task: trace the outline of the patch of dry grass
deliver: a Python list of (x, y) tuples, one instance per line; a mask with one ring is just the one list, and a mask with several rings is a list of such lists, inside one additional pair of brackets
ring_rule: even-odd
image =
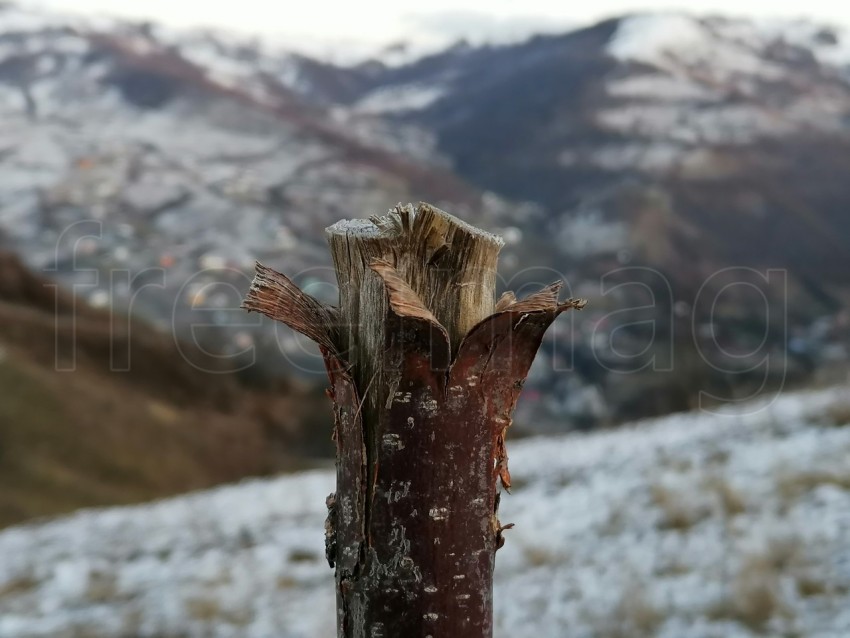
[(672, 577), (679, 576), (692, 572), (692, 567), (685, 562), (681, 556), (662, 556), (662, 561), (657, 565), (654, 573), (660, 577)]
[(528, 565), (535, 567), (539, 567), (547, 565), (555, 565), (560, 564), (566, 561), (568, 556), (563, 549), (549, 547), (524, 545), (522, 549), (523, 554)]
[(656, 631), (666, 616), (646, 594), (647, 588), (635, 578), (630, 578), (625, 584), (616, 607), (607, 616), (588, 619), (595, 628), (597, 638), (651, 638), (656, 635)]
[(30, 577), (18, 577), (4, 583), (0, 583), (0, 598), (8, 597), (25, 594), (37, 588), (40, 582)]
[(86, 598), (93, 603), (105, 603), (115, 599), (119, 596), (116, 574), (95, 571), (89, 574), (89, 580), (86, 592)]
[(780, 585), (780, 572), (769, 556), (748, 556), (741, 565), (731, 584), (731, 612), (730, 616), (752, 629), (763, 629), (774, 615), (784, 609), (784, 605)]
[(829, 405), (826, 410), (824, 415), (826, 424), (833, 427), (843, 427), (850, 426), (850, 399), (839, 399)]
[(805, 574), (797, 577), (796, 581), (798, 593), (805, 598), (825, 595), (831, 592), (831, 588), (826, 580), (821, 577), (817, 574)]
[(780, 466), (776, 471), (776, 485), (777, 491), (786, 504), (822, 485), (832, 485), (845, 490), (850, 490), (850, 462), (843, 466), (836, 465), (820, 467), (798, 468)]
[(676, 488), (655, 481), (650, 487), (651, 499), (654, 505), (659, 508), (662, 514), (661, 527), (665, 529), (673, 529), (683, 531), (688, 530), (700, 522), (711, 516), (712, 512), (709, 504), (703, 498), (694, 498), (694, 494), (689, 490)]
[(188, 598), (185, 602), (185, 606), (189, 616), (195, 620), (207, 623), (224, 623), (237, 626), (244, 626), (250, 623), (251, 619), (251, 614), (249, 610), (232, 610), (224, 608), (217, 599), (209, 597), (196, 597)]
[(292, 577), (286, 576), (282, 576), (277, 579), (277, 588), (282, 590), (291, 589), (295, 588), (299, 586), (299, 581)]
[(600, 533), (603, 537), (608, 536), (616, 536), (622, 533), (626, 529), (627, 523), (626, 516), (622, 509), (615, 507), (610, 510), (609, 516), (600, 529)]
[[(711, 606), (706, 612), (708, 617), (715, 620), (722, 619), (734, 620), (754, 631), (763, 633), (774, 619), (779, 618), (786, 620), (793, 619), (794, 613), (782, 590), (782, 579), (801, 572), (805, 565), (805, 546), (802, 539), (792, 536), (772, 538), (761, 550), (748, 552), (740, 557), (740, 561), (730, 581), (728, 595)], [(812, 582), (808, 584), (813, 590), (819, 586)]]
[(319, 561), (323, 559), (314, 551), (303, 549), (293, 549), (289, 554), (289, 561), (295, 563), (307, 563)]
[(631, 581), (624, 590), (618, 609), (628, 636), (652, 636), (665, 616), (646, 595), (646, 588), (636, 581)]
[(728, 517), (732, 517), (746, 512), (746, 501), (742, 492), (734, 487), (725, 476), (715, 474), (708, 477), (705, 483), (707, 488), (713, 491), (718, 497), (724, 513)]

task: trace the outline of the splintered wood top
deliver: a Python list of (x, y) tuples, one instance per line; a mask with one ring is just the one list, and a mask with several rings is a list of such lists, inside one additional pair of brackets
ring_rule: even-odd
[(419, 298), (423, 307), (432, 313), (445, 328), (453, 345), (457, 345), (472, 326), (493, 312), (498, 254), (504, 243), (500, 237), (480, 229), (428, 204), (422, 203), (416, 205), (397, 206), (386, 215), (363, 219), (341, 221), (326, 230), (340, 285), (340, 310), (343, 319), (360, 326), (354, 332), (375, 331), (373, 322), (384, 322), (386, 310), (386, 292), (379, 278), (371, 270), (371, 263), (376, 260), (389, 264)]

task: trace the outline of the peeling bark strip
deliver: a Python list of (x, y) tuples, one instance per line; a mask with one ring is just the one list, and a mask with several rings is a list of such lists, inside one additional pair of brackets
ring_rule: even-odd
[(511, 488), (505, 438), (522, 385), (547, 328), (562, 311), (585, 306), (582, 300), (558, 301), (559, 282), (521, 301), (507, 292), (495, 303), (496, 264), (501, 240), (429, 205), (396, 207), (385, 216), (337, 223), (327, 230), (340, 288), (339, 308), (330, 308), (302, 292), (287, 277), (258, 264), (257, 275), (243, 306), (289, 325), (320, 344), (329, 376), (335, 417), (334, 437), (337, 447), (337, 491), (328, 497), (327, 558), (336, 571), (338, 634), (341, 638), (447, 637), (484, 638), (492, 635), (492, 581), (495, 553), (504, 541), (498, 516), (498, 484)]

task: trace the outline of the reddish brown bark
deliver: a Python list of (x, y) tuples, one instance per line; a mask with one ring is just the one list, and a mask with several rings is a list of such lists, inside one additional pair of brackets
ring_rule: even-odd
[[(497, 483), (511, 487), (504, 440), (522, 385), (546, 329), (563, 310), (583, 307), (581, 300), (558, 301), (559, 283), (519, 302), (507, 293), (494, 305), (490, 289), (498, 244), (491, 258), (473, 248), (482, 235), (442, 212), (422, 204), (417, 210), (399, 209), (367, 231), (361, 258), (345, 252), (346, 268), (337, 263), (343, 306), (338, 310), (323, 305), (298, 290), (286, 277), (261, 267), (244, 307), (267, 314), (318, 341), (325, 357), (334, 404), (337, 453), (337, 491), (328, 498), (327, 548), (329, 560), (336, 570), (339, 636), (362, 638), (409, 636), (480, 638), (492, 635), (492, 581), (495, 553), (502, 541), (502, 526), (498, 518)], [(352, 282), (381, 291), (381, 297), (352, 288)], [(441, 256), (450, 258), (453, 268), (436, 268)], [(468, 285), (480, 285), (484, 291), (458, 291)], [(467, 271), (470, 261), (481, 268), (480, 274)], [(430, 307), (423, 303), (422, 295), (431, 296)], [(465, 295), (460, 303), (449, 295)], [(446, 314), (448, 330), (439, 318)]]

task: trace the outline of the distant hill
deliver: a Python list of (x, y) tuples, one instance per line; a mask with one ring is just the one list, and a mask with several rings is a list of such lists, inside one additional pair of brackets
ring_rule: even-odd
[[(850, 32), (799, 22), (768, 22), (649, 14), (615, 19), (559, 36), (538, 37), (518, 46), (449, 51), (407, 67), (385, 70), (358, 104), (368, 104), (380, 94), (387, 97), (428, 90), (432, 99), (408, 108), (398, 99), (393, 112), (432, 131), (459, 174), (479, 186), (516, 200), (537, 202), (550, 213), (545, 230), (565, 238), (579, 215), (594, 216), (598, 224), (625, 224), (620, 248), (632, 250), (634, 259), (661, 269), (673, 279), (728, 265), (787, 268), (792, 275), (842, 290), (843, 300), (850, 280), (850, 219), (847, 215), (848, 188), (838, 177), (850, 164)], [(655, 221), (644, 220), (647, 193), (656, 199)], [(570, 242), (564, 241), (563, 259), (574, 259)], [(584, 257), (595, 250), (587, 245)]]
[[(286, 386), (248, 391), (234, 374), (216, 374), (220, 362), (185, 342), (178, 347), (171, 335), (159, 333), (137, 319), (131, 322), (90, 307), (26, 270), (17, 258), (0, 252), (0, 506), (0, 527), (34, 517), (66, 512), (80, 507), (135, 502), (249, 477), (305, 467), (304, 455), (330, 452), (316, 442), (329, 439), (330, 430), (321, 417), (325, 399), (317, 393)], [(129, 371), (122, 371), (127, 355), (132, 359)]]

